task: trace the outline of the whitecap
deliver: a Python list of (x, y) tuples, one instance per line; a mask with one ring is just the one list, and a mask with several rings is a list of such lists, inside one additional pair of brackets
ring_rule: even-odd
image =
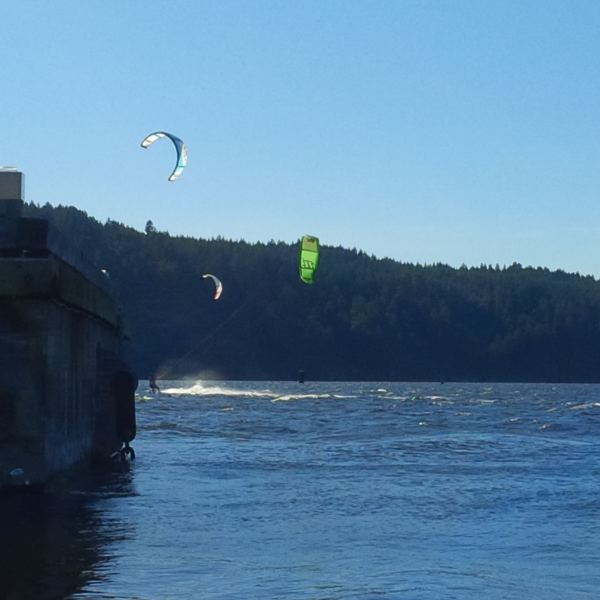
[(273, 398), (278, 396), (269, 390), (248, 390), (223, 386), (215, 384), (206, 384), (197, 382), (192, 385), (187, 387), (171, 387), (162, 389), (161, 393), (167, 394), (173, 396), (183, 396), (187, 395), (198, 396), (215, 396), (248, 397), (257, 398), (262, 397)]

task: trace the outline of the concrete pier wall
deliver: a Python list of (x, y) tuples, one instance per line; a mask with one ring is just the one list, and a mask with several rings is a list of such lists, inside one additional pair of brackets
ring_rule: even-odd
[(8, 188), (0, 189), (0, 486), (44, 484), (53, 474), (100, 455), (107, 457), (121, 447), (115, 427), (116, 397), (111, 383), (116, 369), (127, 369), (119, 361), (123, 339), (123, 330), (118, 307), (106, 289), (90, 278), (49, 250), (46, 243), (47, 223), (20, 218), (19, 203), (1, 198), (4, 192), (19, 189), (12, 172)]
[(0, 259), (0, 336), (0, 414), (5, 418), (0, 418), (0, 486), (21, 480), (30, 484), (44, 481), (50, 474), (92, 457), (96, 450), (95, 442), (100, 435), (105, 452), (118, 450), (120, 443), (115, 434), (107, 440), (103, 421), (113, 419), (114, 408), (109, 389), (97, 378), (104, 375), (99, 360), (107, 354), (119, 355), (122, 339), (117, 310), (105, 293), (88, 282), (54, 256), (44, 259)]

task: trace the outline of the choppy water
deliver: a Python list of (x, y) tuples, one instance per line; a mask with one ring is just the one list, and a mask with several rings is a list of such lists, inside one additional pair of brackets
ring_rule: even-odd
[(158, 600), (177, 598), (266, 600), (273, 599), (342, 600), (357, 599), (571, 599), (600, 598), (600, 386), (581, 385), (333, 383), (200, 383), (170, 382), (154, 397), (143, 383), (139, 389), (137, 459), (134, 466), (73, 482), (43, 498), (2, 498), (1, 580), (5, 598), (141, 599)]

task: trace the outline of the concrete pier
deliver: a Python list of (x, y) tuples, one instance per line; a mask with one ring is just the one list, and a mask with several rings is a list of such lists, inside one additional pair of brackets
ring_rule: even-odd
[(24, 218), (21, 214), (23, 203), (23, 175), (17, 171), (0, 170), (0, 487), (18, 485), (43, 485), (53, 474), (96, 457), (107, 457), (121, 448), (121, 441), (117, 437), (115, 397), (111, 382), (116, 372), (128, 370), (120, 359), (123, 341), (123, 331), (119, 310), (110, 293), (49, 249), (47, 243), (48, 224), (45, 220)]

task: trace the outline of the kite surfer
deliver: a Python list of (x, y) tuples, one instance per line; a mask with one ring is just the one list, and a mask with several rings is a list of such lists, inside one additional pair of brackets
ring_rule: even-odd
[(149, 377), (149, 386), (152, 392), (156, 394), (156, 393), (160, 393), (160, 389), (156, 382), (155, 374), (151, 374)]

